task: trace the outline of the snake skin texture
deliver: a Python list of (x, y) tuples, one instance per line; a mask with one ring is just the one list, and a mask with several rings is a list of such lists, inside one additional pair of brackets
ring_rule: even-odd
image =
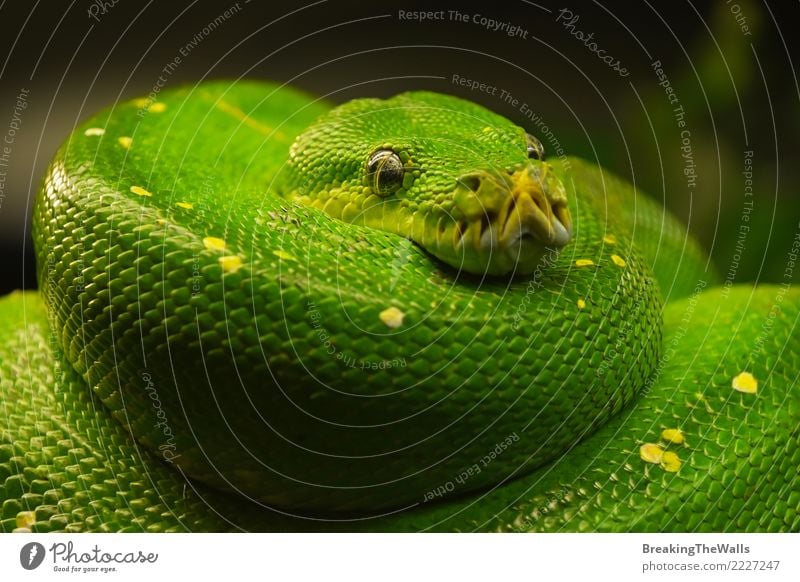
[[(716, 289), (703, 255), (678, 223), (618, 178), (577, 159), (552, 163), (567, 188), (576, 234), (561, 254), (547, 253), (533, 275), (508, 281), (455, 273), (402, 236), (341, 222), (317, 210), (276, 196), (290, 143), (331, 106), (290, 89), (250, 82), (235, 85), (212, 83), (166, 93), (157, 104), (133, 101), (99, 114), (76, 131), (51, 164), (33, 217), (42, 295), (16, 295), (1, 301), (0, 385), (3, 407), (0, 470), (3, 530), (78, 531), (376, 530), (381, 531), (781, 531), (798, 529), (798, 442), (796, 294), (785, 287)], [(432, 150), (429, 162), (447, 163), (444, 153)], [(328, 143), (319, 155), (332, 155), (337, 145)]]

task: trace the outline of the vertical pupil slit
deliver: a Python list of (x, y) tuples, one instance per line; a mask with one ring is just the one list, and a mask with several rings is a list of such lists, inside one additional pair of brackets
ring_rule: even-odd
[(378, 195), (386, 196), (394, 192), (402, 185), (403, 177), (403, 170), (402, 163), (396, 153), (390, 150), (383, 150), (373, 154), (370, 159), (368, 165), (368, 170), (371, 175), (373, 190)]

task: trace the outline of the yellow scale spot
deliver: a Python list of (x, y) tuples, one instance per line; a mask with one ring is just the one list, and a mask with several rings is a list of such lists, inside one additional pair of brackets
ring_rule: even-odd
[(397, 328), (402, 325), (405, 315), (402, 311), (395, 307), (390, 307), (380, 312), (379, 316), (380, 320), (389, 328)]
[(296, 257), (295, 257), (291, 254), (282, 250), (275, 250), (277, 251), (273, 251), (273, 255), (285, 260), (296, 260)]
[(93, 128), (89, 128), (85, 130), (84, 135), (89, 137), (94, 136), (103, 136), (105, 132), (106, 131), (102, 128), (98, 128), (94, 127)]
[(582, 299), (578, 299), (577, 301), (577, 305), (579, 309), (584, 309), (586, 305), (586, 302)]
[(159, 102), (155, 102), (147, 98), (139, 98), (132, 101), (133, 105), (141, 109), (146, 107), (146, 111), (151, 112), (160, 113), (166, 110), (167, 108), (166, 104)]
[(595, 263), (590, 259), (579, 259), (575, 261), (575, 265), (578, 267), (592, 266)]
[(617, 243), (617, 238), (613, 235), (607, 235), (603, 237), (603, 240), (606, 244), (613, 245)]
[(647, 443), (640, 446), (640, 456), (643, 461), (650, 463), (659, 464), (662, 460), (665, 451), (659, 444)]
[(132, 138), (130, 137), (124, 136), (118, 138), (118, 142), (123, 148), (128, 149), (129, 149), (132, 143)]
[(220, 238), (214, 237), (204, 237), (203, 242), (204, 246), (209, 250), (213, 250), (220, 251), (225, 250), (226, 244), (224, 240)]
[(243, 265), (241, 258), (235, 255), (234, 255), (220, 257), (218, 260), (223, 270), (228, 273), (233, 273), (240, 269)]
[(16, 522), (17, 528), (30, 528), (35, 522), (35, 515), (33, 511), (23, 511), (16, 514)]
[(145, 197), (151, 197), (152, 193), (145, 189), (141, 187), (137, 186), (132, 186), (130, 189), (131, 192), (137, 195)]
[(678, 471), (681, 465), (681, 461), (676, 453), (669, 451), (665, 451), (662, 456), (660, 464), (665, 471), (674, 473)]
[(739, 392), (750, 394), (756, 394), (758, 387), (758, 382), (752, 374), (748, 372), (742, 372), (732, 379), (732, 387)]
[(619, 256), (615, 254), (611, 256), (612, 262), (616, 265), (620, 267), (624, 267), (626, 266), (626, 262)]
[(661, 439), (669, 443), (676, 444), (682, 444), (684, 441), (684, 437), (682, 431), (679, 429), (664, 429), (661, 434)]
[(184, 202), (179, 202), (175, 204), (177, 207), (189, 210), (193, 209), (193, 205), (192, 203)]

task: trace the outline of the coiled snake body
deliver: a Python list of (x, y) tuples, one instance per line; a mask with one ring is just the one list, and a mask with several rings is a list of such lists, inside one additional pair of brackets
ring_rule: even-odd
[(71, 136), (50, 165), (33, 216), (41, 295), (17, 294), (0, 301), (1, 496), (4, 531), (434, 530), (567, 531), (782, 531), (800, 528), (798, 362), (798, 294), (788, 286), (720, 286), (703, 253), (674, 219), (619, 178), (576, 158), (544, 161), (540, 142), (507, 120), (471, 103), (435, 93), (407, 93), (388, 100), (359, 99), (336, 108), (291, 89), (260, 82), (213, 82), (119, 105), (89, 120)]

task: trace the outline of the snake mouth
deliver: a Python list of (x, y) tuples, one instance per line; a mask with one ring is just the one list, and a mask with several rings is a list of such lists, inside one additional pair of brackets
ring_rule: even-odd
[(451, 246), (460, 264), (443, 257), (445, 261), (469, 272), (493, 274), (504, 274), (511, 271), (525, 273), (534, 271), (536, 263), (547, 250), (556, 250), (568, 244), (572, 235), (572, 222), (564, 189), (560, 181), (543, 167), (527, 167), (504, 176), (481, 175), (481, 179), (462, 180), (456, 195), (456, 203), (463, 216), (452, 224), (449, 240), (439, 240), (439, 246)]
[[(565, 246), (571, 238), (572, 230), (570, 215), (566, 205), (548, 207), (522, 196), (519, 204), (523, 209), (519, 211), (516, 199), (511, 201), (505, 215), (505, 220), (497, 219), (487, 216), (480, 221), (471, 223), (464, 220), (457, 221), (453, 230), (453, 246), (459, 248), (469, 246), (471, 241), (477, 250), (501, 250), (507, 247), (511, 247), (520, 242), (537, 243), (559, 248)], [(532, 203), (536, 208), (531, 208)]]
[[(571, 218), (565, 201), (561, 200), (550, 201), (541, 189), (527, 189), (516, 184), (507, 202), (496, 218), (497, 230), (500, 235), (498, 240), (500, 248), (513, 245), (518, 240), (528, 238), (548, 246), (561, 247), (565, 246), (571, 238), (572, 232)], [(486, 229), (481, 238), (481, 245), (491, 244), (490, 237), (491, 229)]]

